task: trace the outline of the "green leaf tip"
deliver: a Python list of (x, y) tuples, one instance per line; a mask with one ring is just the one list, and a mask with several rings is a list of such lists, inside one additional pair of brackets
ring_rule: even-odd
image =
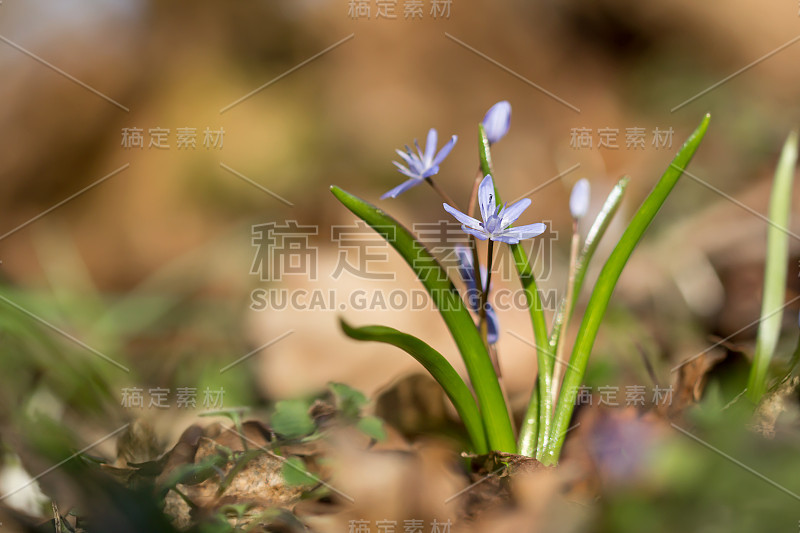
[(790, 235), (785, 228), (790, 226), (792, 202), (792, 189), (798, 155), (798, 141), (797, 132), (793, 131), (788, 136), (784, 145), (775, 171), (768, 213), (769, 224), (767, 231), (765, 270), (763, 285), (761, 312), (756, 340), (756, 347), (747, 385), (747, 396), (754, 404), (760, 401), (766, 389), (769, 378), (770, 363), (778, 345), (781, 330), (786, 294), (786, 285), (790, 252), (789, 239)]

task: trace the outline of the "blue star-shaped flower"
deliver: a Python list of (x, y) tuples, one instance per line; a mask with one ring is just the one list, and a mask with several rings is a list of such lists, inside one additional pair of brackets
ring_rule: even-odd
[(517, 244), (520, 240), (534, 237), (543, 233), (547, 229), (544, 223), (538, 223), (510, 228), (509, 226), (514, 223), (531, 203), (530, 199), (525, 198), (511, 205), (500, 206), (496, 205), (494, 184), (491, 176), (487, 175), (480, 184), (478, 192), (478, 200), (483, 223), (445, 203), (443, 205), (445, 210), (457, 219), (462, 225), (462, 230), (481, 240), (489, 239), (504, 242), (508, 244)]
[(448, 155), (457, 141), (457, 136), (453, 135), (448, 143), (436, 153), (437, 141), (437, 129), (431, 128), (428, 133), (425, 152), (421, 150), (416, 140), (414, 142), (417, 153), (413, 153), (409, 147), (405, 146), (405, 152), (401, 150), (395, 150), (407, 165), (393, 161), (399, 172), (410, 178), (398, 186), (381, 196), (381, 199), (394, 198), (409, 189), (423, 182), (423, 180), (437, 174), (439, 170), (439, 165)]
[[(475, 313), (479, 312), (480, 302), (480, 293), (475, 282), (475, 271), (473, 265), (472, 256), (470, 250), (462, 246), (458, 246), (455, 250), (459, 260), (459, 272), (467, 287), (467, 304)], [(496, 313), (491, 304), (487, 303), (486, 308), (487, 340), (490, 344), (495, 344), (499, 337), (499, 323)], [(485, 267), (480, 266), (481, 286), (485, 286), (487, 272)]]

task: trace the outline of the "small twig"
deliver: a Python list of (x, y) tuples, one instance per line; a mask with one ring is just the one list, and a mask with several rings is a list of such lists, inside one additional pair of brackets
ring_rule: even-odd
[(484, 176), (479, 165), (479, 167), (476, 176), (474, 180), (473, 187), (470, 196), (468, 205), (468, 209), (466, 212), (467, 215), (472, 216), (476, 206), (478, 189), (481, 182)]

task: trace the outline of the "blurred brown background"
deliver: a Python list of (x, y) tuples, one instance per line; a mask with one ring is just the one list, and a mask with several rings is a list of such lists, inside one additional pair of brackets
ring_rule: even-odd
[[(6, 286), (32, 298), (30, 307), (93, 346), (123, 355), (144, 383), (186, 383), (197, 360), (226, 364), (290, 330), (294, 333), (244, 363), (259, 394), (275, 397), (313, 390), (330, 380), (346, 381), (371, 393), (401, 373), (418, 369), (411, 359), (395, 350), (350, 342), (337, 331), (338, 310), (261, 312), (248, 311), (251, 290), (266, 285), (249, 272), (255, 251), (251, 244), (251, 225), (290, 220), (319, 227), (319, 280), (286, 279), (285, 288), (333, 288), (343, 294), (372, 285), (351, 276), (331, 280), (338, 255), (330, 239), (330, 225), (354, 222), (326, 189), (334, 183), (372, 202), (403, 178), (392, 168), (393, 151), (436, 126), (442, 139), (456, 133), (460, 139), (437, 179), (458, 201), (465, 202), (477, 162), (476, 126), (492, 103), (508, 99), (514, 107), (510, 134), (493, 150), (497, 177), (509, 198), (525, 193), (577, 164), (581, 166), (534, 194), (528, 222), (544, 220), (562, 236), (554, 244), (552, 276), (543, 285), (560, 288), (568, 242), (567, 197), (571, 184), (583, 176), (593, 181), (594, 209), (621, 174), (633, 177), (617, 232), (706, 111), (712, 114), (712, 126), (690, 170), (692, 174), (759, 213), (766, 212), (771, 175), (784, 137), (800, 123), (800, 45), (788, 42), (800, 35), (800, 18), (796, 1), (703, 3), (679, 1), (450, 2), (449, 16), (432, 17), (430, 0), (425, 0), (421, 19), (404, 19), (404, 1), (396, 2), (396, 19), (376, 18), (378, 6), (372, 1), (370, 17), (352, 17), (348, 1), (303, 0), (254, 2), (79, 0), (60, 2), (5, 0), (0, 6), (0, 230), (0, 273)], [(654, 359), (677, 359), (703, 349), (709, 334), (725, 336), (758, 318), (765, 222), (694, 179), (684, 177), (621, 280), (617, 300), (655, 324), (652, 331), (626, 326), (622, 340), (599, 345), (599, 352), (629, 353), (617, 364), (640, 365), (634, 343), (642, 343)], [(353, 323), (385, 323), (419, 335), (456, 360), (457, 354), (434, 313), (345, 311)], [(505, 333), (499, 347), (510, 391), (524, 401), (536, 370), (532, 348)], [(379, 204), (404, 222), (445, 220), (435, 197), (422, 187)], [(143, 323), (114, 342), (105, 328), (114, 312), (140, 297), (148, 301), (131, 313)], [(531, 337), (522, 311), (501, 318), (505, 330)], [(569, 145), (573, 128), (591, 128), (594, 146), (578, 150)], [(145, 148), (124, 148), (122, 128), (143, 128)], [(625, 148), (625, 129), (637, 127), (646, 130), (645, 149)], [(178, 149), (177, 129), (197, 128), (197, 149)], [(169, 149), (148, 148), (150, 128), (168, 128)], [(651, 145), (653, 128), (675, 130), (671, 149)], [(417, 287), (409, 271), (391, 254), (399, 288)], [(597, 147), (599, 128), (618, 129), (617, 149)], [(675, 111), (675, 107), (784, 45), (782, 49)], [(223, 147), (202, 147), (204, 129), (225, 130)], [(241, 98), (351, 35), (346, 41), (231, 107)], [(658, 322), (666, 315), (677, 321), (701, 319), (680, 334)], [(30, 224), (19, 227), (85, 187), (92, 188)], [(563, 100), (559, 101), (478, 54), (483, 54)], [(293, 203), (290, 208), (222, 165)], [(790, 267), (790, 281), (797, 280), (797, 262)]]

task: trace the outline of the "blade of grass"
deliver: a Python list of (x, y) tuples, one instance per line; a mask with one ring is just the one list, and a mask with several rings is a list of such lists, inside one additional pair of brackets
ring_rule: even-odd
[(753, 402), (758, 402), (766, 390), (769, 365), (778, 343), (783, 315), (779, 310), (784, 306), (789, 249), (789, 236), (785, 229), (789, 226), (792, 196), (792, 186), (798, 154), (798, 137), (796, 132), (791, 132), (784, 145), (775, 174), (768, 215), (771, 223), (767, 229), (767, 246), (761, 315), (758, 328), (755, 353), (747, 384), (747, 397)]
[(346, 335), (356, 340), (381, 342), (395, 346), (403, 350), (416, 359), (433, 377), (440, 384), (451, 401), (466, 427), (471, 439), (476, 453), (483, 454), (489, 451), (479, 410), (470, 390), (452, 366), (440, 353), (423, 341), (413, 336), (385, 326), (367, 326), (355, 328), (347, 324), (344, 320), (340, 320), (341, 326)]
[(446, 272), (432, 254), (404, 227), (393, 218), (374, 206), (333, 185), (331, 191), (342, 204), (369, 225), (400, 253), (426, 288), (455, 341), (464, 361), (479, 404), (490, 447), (494, 450), (515, 453), (516, 445), (510, 419), (500, 386), (489, 355), (467, 307)]
[(548, 444), (542, 460), (545, 464), (555, 464), (558, 460), (574, 408), (578, 388), (582, 381), (593, 345), (613, 291), (625, 265), (639, 241), (687, 166), (707, 131), (710, 115), (706, 115), (697, 128), (689, 137), (668, 168), (636, 213), (603, 267), (589, 301), (576, 340), (570, 360), (570, 364), (566, 371), (561, 392), (557, 406), (551, 435), (556, 436)]
[(537, 448), (539, 409), (538, 381), (535, 380), (527, 409), (523, 419), (518, 440), (518, 444), (519, 454), (534, 457)]

